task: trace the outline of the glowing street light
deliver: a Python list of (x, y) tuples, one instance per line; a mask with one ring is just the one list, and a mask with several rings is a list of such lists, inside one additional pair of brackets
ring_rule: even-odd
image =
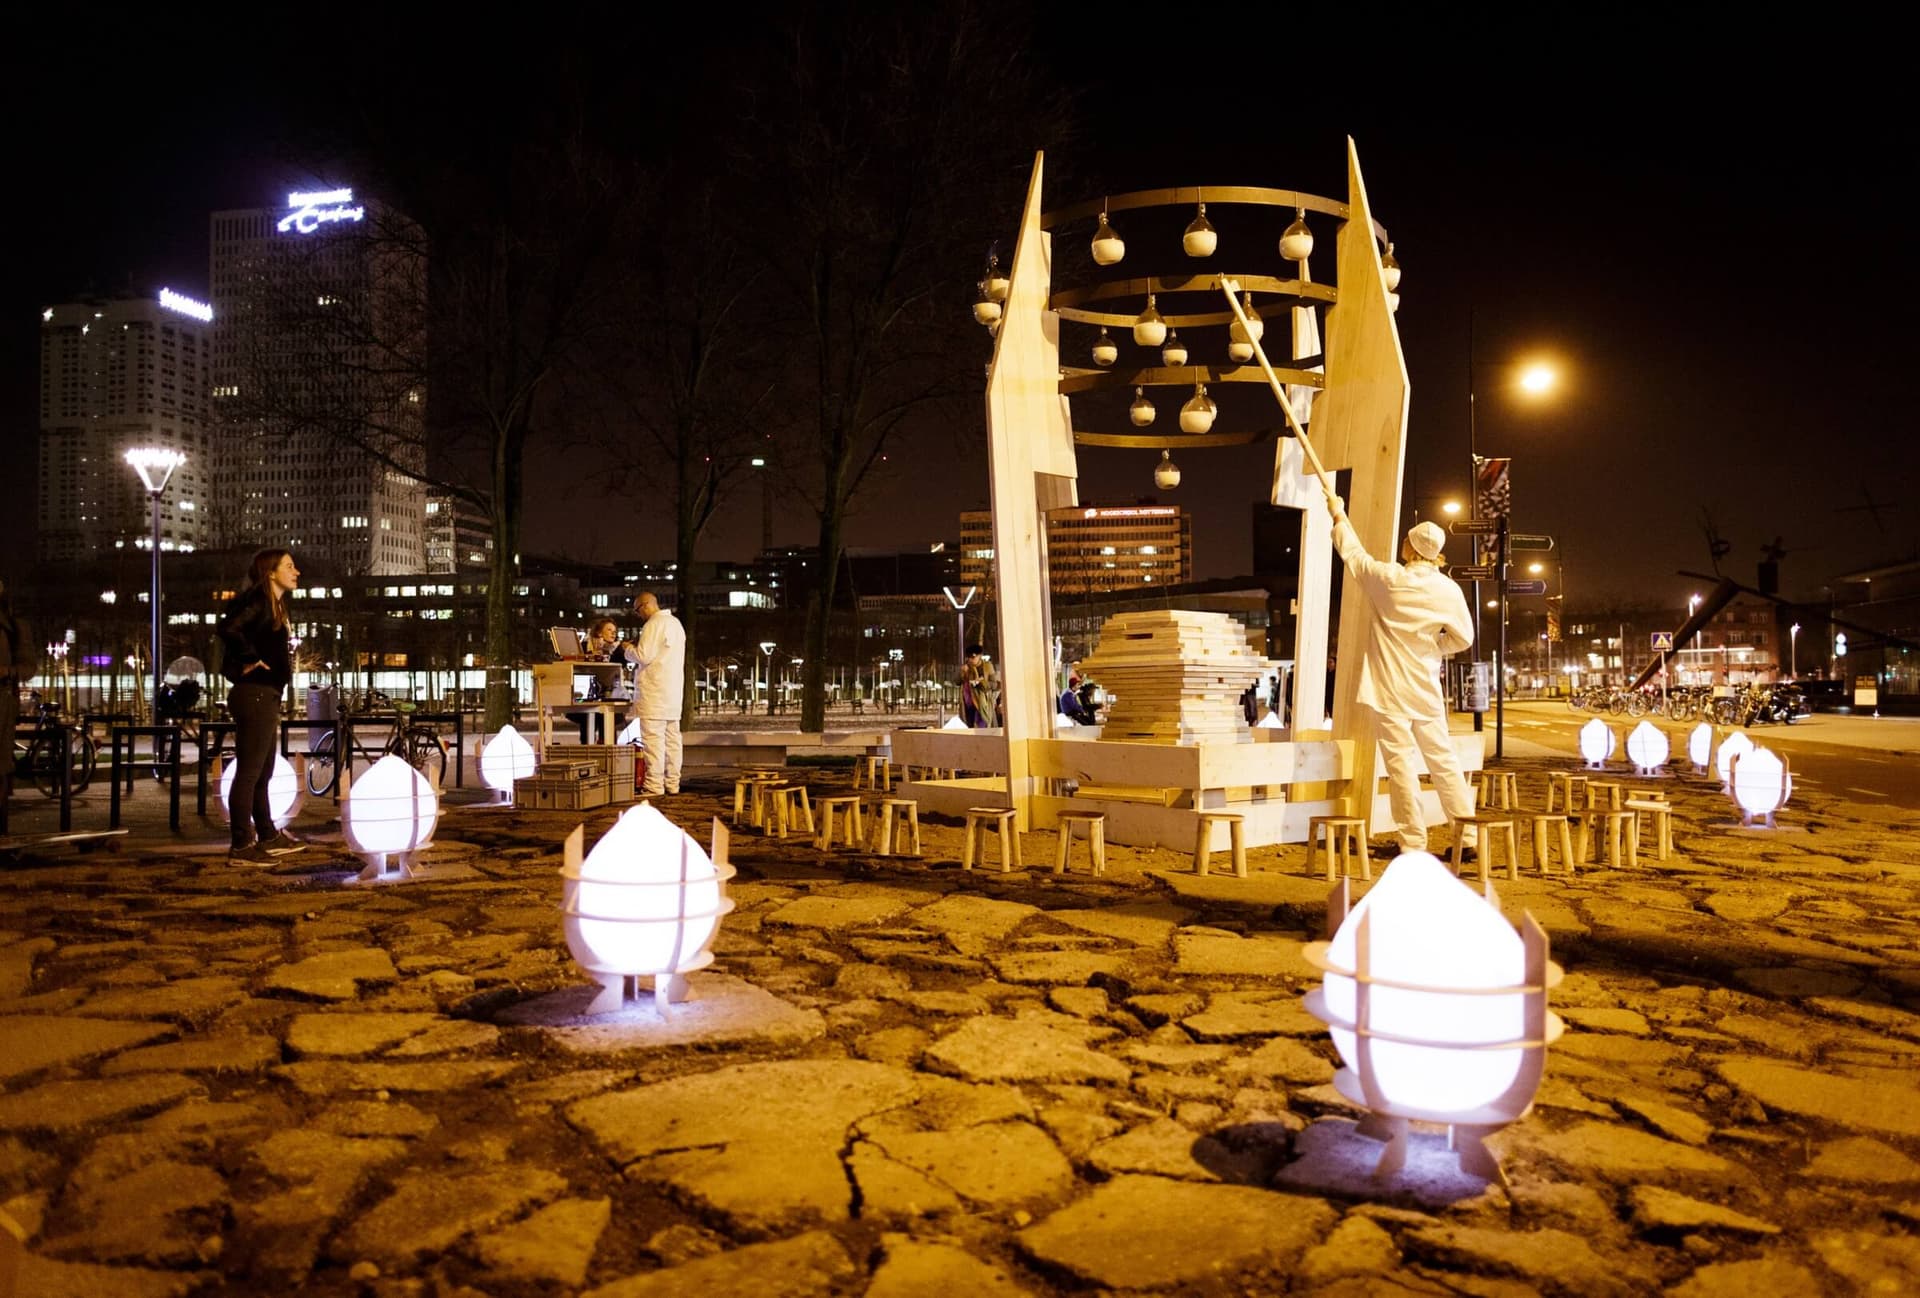
[(1790, 679), (1797, 680), (1797, 637), (1801, 629), (1801, 624), (1796, 622), (1790, 626)]
[(1462, 506), (1458, 500), (1448, 500), (1443, 503), (1441, 507), (1443, 514), (1450, 518), (1457, 517), (1461, 511)]
[(150, 565), (151, 662), (153, 675), (152, 719), (158, 722), (163, 673), (161, 640), (162, 616), (161, 549), (162, 534), (161, 499), (172, 475), (187, 460), (185, 454), (177, 450), (160, 447), (137, 447), (125, 451), (123, 460), (137, 472), (149, 496), (151, 510)]

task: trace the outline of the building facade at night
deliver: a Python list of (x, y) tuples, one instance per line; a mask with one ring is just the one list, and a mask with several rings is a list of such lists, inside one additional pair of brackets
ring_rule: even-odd
[(215, 442), (219, 451), (222, 545), (284, 544), (357, 575), (397, 575), (427, 570), (425, 489), (416, 476), (424, 469), (424, 402), (418, 365), (427, 257), (409, 223), (344, 189), (287, 194), (285, 206), (214, 212), (210, 221), (211, 279), (215, 317), (210, 390)]
[(43, 561), (66, 562), (95, 556), (119, 548), (144, 548), (151, 543), (151, 518), (140, 479), (121, 457), (129, 447), (156, 446), (185, 453), (186, 461), (174, 474), (161, 503), (162, 551), (203, 549), (213, 541), (212, 483), (214, 466), (206, 417), (209, 335), (206, 306), (165, 290), (156, 297), (77, 302), (46, 307), (42, 312), (39, 415), (38, 554)]
[(424, 505), (425, 572), (435, 574), (487, 571), (491, 561), (493, 538), (489, 521), (479, 509), (468, 501), (447, 492), (435, 492), (428, 496)]
[[(1047, 518), (1048, 575), (1053, 595), (1084, 595), (1154, 586), (1168, 586), (1192, 581), (1194, 566), (1190, 519), (1182, 507), (1146, 502), (1130, 505), (1087, 505), (1049, 511)], [(962, 512), (960, 581), (965, 584), (990, 586), (994, 561), (991, 511)]]

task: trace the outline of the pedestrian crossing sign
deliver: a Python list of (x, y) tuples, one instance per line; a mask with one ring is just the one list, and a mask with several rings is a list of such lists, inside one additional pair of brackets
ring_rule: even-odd
[(1657, 652), (1671, 651), (1673, 647), (1673, 633), (1669, 631), (1653, 631), (1651, 635), (1651, 650)]

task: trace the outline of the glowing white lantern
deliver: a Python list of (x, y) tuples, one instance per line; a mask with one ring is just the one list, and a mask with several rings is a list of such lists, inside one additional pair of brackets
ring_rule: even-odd
[(639, 720), (635, 717), (619, 733), (615, 741), (619, 745), (641, 746), (643, 742)]
[(1283, 729), (1284, 727), (1278, 711), (1268, 711), (1256, 724), (1255, 728), (1274, 729)]
[(961, 715), (956, 714), (947, 721), (942, 727), (942, 729), (949, 730), (963, 730), (969, 728)]
[(1069, 717), (1064, 713), (1057, 713), (1055, 720), (1055, 726), (1057, 730), (1067, 730), (1076, 728), (1077, 724), (1073, 719)]
[(584, 826), (575, 828), (566, 841), (563, 871), (563, 930), (572, 958), (603, 987), (586, 1011), (594, 1015), (621, 1009), (635, 978), (652, 976), (655, 1005), (664, 1013), (670, 1003), (687, 999), (686, 974), (712, 963), (710, 945), (722, 917), (734, 908), (724, 884), (736, 873), (727, 861), (729, 833), (717, 818), (713, 822), (713, 856), (646, 802), (625, 812), (582, 860)]
[(1517, 934), (1502, 917), (1490, 883), (1484, 900), (1430, 853), (1403, 852), (1358, 906), (1349, 907), (1349, 885), (1344, 879), (1328, 898), (1331, 941), (1310, 944), (1303, 954), (1326, 974), (1321, 987), (1304, 998), (1307, 1009), (1328, 1025), (1345, 1067), (1333, 1080), (1341, 1095), (1371, 1111), (1360, 1133), (1389, 1141), (1377, 1171), (1389, 1174), (1404, 1165), (1409, 1121), (1445, 1123), (1464, 1170), (1495, 1180), (1502, 1174), (1483, 1137), (1527, 1113), (1544, 1070), (1545, 1048), (1563, 1031), (1559, 1018), (1547, 1009), (1547, 992), (1563, 975), (1548, 957), (1548, 938), (1529, 913)]
[(1670, 743), (1665, 733), (1649, 721), (1642, 720), (1630, 734), (1626, 742), (1626, 750), (1639, 775), (1650, 776), (1657, 774), (1659, 768), (1665, 764), (1670, 754)]
[(1616, 747), (1616, 738), (1610, 727), (1598, 718), (1592, 718), (1582, 728), (1579, 735), (1580, 753), (1590, 769), (1602, 769), (1607, 759), (1613, 755)]
[(1697, 773), (1704, 773), (1710, 764), (1712, 757), (1713, 733), (1711, 723), (1701, 721), (1689, 735), (1688, 746), (1689, 760)]
[(505, 726), (485, 745), (480, 757), (480, 772), (484, 783), (496, 792), (499, 802), (510, 805), (513, 800), (514, 780), (534, 775), (537, 760), (533, 749), (512, 726)]
[(1775, 828), (1775, 812), (1787, 801), (1792, 789), (1790, 771), (1787, 761), (1764, 746), (1755, 746), (1748, 752), (1736, 754), (1730, 765), (1730, 779), (1732, 795), (1742, 811), (1742, 825), (1751, 826), (1757, 817), (1769, 828)]
[[(348, 846), (366, 862), (359, 881), (382, 882), (411, 878), (415, 855), (430, 844), (437, 823), (438, 797), (431, 780), (397, 755), (386, 754), (363, 776), (353, 781), (344, 767), (341, 773), (343, 798), (341, 810), (342, 830)], [(397, 870), (388, 872), (389, 858), (394, 858)]]
[(1098, 217), (1097, 227), (1091, 242), (1091, 253), (1097, 264), (1104, 267), (1118, 263), (1125, 256), (1125, 242), (1111, 225), (1104, 210)]
[(1731, 791), (1731, 765), (1736, 757), (1752, 752), (1754, 748), (1753, 740), (1741, 730), (1728, 735), (1721, 743), (1715, 759), (1716, 770), (1723, 789)]
[[(283, 829), (294, 819), (303, 800), (304, 788), (300, 775), (284, 756), (276, 753), (273, 770), (269, 780), (269, 800), (271, 819), (277, 829)], [(219, 804), (224, 819), (227, 815), (238, 762), (226, 762), (219, 778)]]

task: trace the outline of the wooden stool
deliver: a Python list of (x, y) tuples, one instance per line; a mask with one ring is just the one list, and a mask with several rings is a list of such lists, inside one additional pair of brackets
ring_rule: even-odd
[[(1021, 866), (1018, 834), (1013, 827), (1017, 812), (1010, 808), (975, 807), (967, 809), (962, 864), (963, 870), (973, 870), (978, 830), (990, 822), (998, 824), (1003, 874)], [(981, 863), (984, 867), (984, 845), (981, 849)]]
[(1371, 866), (1367, 848), (1364, 820), (1358, 817), (1318, 816), (1310, 818), (1307, 870), (1311, 874), (1324, 837), (1327, 860), (1326, 879), (1333, 882), (1338, 871), (1340, 877), (1350, 877), (1352, 863), (1356, 859), (1360, 862), (1364, 879), (1371, 880)]
[(1242, 829), (1244, 816), (1236, 813), (1202, 811), (1197, 813), (1197, 832), (1194, 856), (1196, 874), (1206, 876), (1209, 872), (1211, 852), (1210, 842), (1212, 826), (1216, 822), (1224, 822), (1229, 829), (1232, 865), (1235, 876), (1244, 879), (1248, 876)]
[(1625, 796), (1624, 785), (1618, 782), (1589, 780), (1588, 785), (1587, 808), (1591, 810), (1600, 809), (1601, 797), (1605, 796), (1607, 805), (1605, 809), (1616, 812), (1622, 810)]
[(757, 776), (749, 792), (750, 802), (749, 824), (765, 833), (772, 833), (772, 821), (775, 813), (777, 791), (787, 786), (785, 779), (777, 777)]
[(855, 790), (864, 787), (873, 791), (891, 792), (892, 787), (891, 764), (888, 758), (873, 756), (856, 759), (854, 786)]
[(1536, 864), (1543, 875), (1551, 873), (1549, 846), (1554, 842), (1550, 835), (1556, 829), (1560, 863), (1568, 874), (1576, 873), (1576, 863), (1569, 821), (1567, 814), (1536, 814), (1530, 816), (1532, 841)]
[(1624, 808), (1636, 814), (1633, 844), (1636, 858), (1640, 839), (1641, 821), (1651, 818), (1653, 830), (1651, 852), (1654, 859), (1660, 861), (1668, 860), (1672, 852), (1671, 806), (1663, 798), (1637, 797), (1628, 799)]
[(861, 810), (861, 801), (859, 795), (839, 795), (819, 799), (816, 805), (820, 812), (820, 831), (815, 847), (824, 852), (833, 847), (836, 812), (844, 813), (844, 844), (852, 849), (863, 845), (865, 835)]
[(898, 850), (898, 835), (910, 828), (911, 853), (899, 853), (919, 857), (922, 851), (919, 825), (917, 817), (917, 799), (885, 797), (877, 800), (873, 808), (873, 851), (880, 856), (894, 856)]
[[(1593, 851), (1596, 864), (1637, 867), (1637, 847), (1636, 838), (1637, 812), (1623, 810), (1591, 810), (1581, 822), (1576, 845), (1576, 856), (1583, 864), (1589, 860), (1589, 850)], [(1599, 831), (1604, 821), (1604, 840)]]
[(1476, 827), (1476, 847), (1482, 883), (1487, 880), (1493, 861), (1492, 847), (1497, 841), (1504, 844), (1509, 879), (1517, 879), (1518, 848), (1515, 818), (1510, 814), (1476, 814), (1453, 818), (1454, 834), (1451, 862), (1452, 870), (1458, 875), (1463, 863), (1462, 854), (1465, 844), (1465, 826)]
[(767, 782), (770, 777), (759, 772), (736, 778), (734, 782), (734, 800), (732, 816), (732, 823), (738, 826), (744, 814), (751, 822), (757, 828), (761, 822), (759, 815), (757, 786)]
[(816, 830), (806, 786), (783, 784), (772, 788), (768, 811), (774, 822), (768, 828), (769, 835), (785, 838), (793, 822), (795, 812), (799, 813), (806, 833), (813, 834)]
[(1587, 806), (1589, 777), (1583, 774), (1553, 772), (1548, 774), (1548, 784), (1545, 808), (1546, 813), (1553, 813), (1556, 791), (1563, 796), (1563, 814), (1570, 814)]
[(1517, 774), (1510, 770), (1482, 770), (1471, 774), (1479, 776), (1479, 805), (1509, 811), (1518, 809)]
[(1083, 826), (1089, 849), (1092, 872), (1095, 876), (1103, 876), (1106, 871), (1104, 832), (1106, 812), (1064, 811), (1058, 814), (1058, 850), (1055, 869), (1055, 875), (1066, 873), (1070, 864), (1073, 827), (1077, 824)]

